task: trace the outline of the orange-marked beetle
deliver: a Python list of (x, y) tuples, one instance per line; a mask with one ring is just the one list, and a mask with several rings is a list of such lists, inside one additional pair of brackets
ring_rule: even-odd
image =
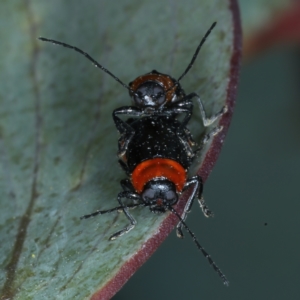
[[(39, 38), (40, 40), (54, 43), (74, 50), (84, 55), (99, 68), (112, 77), (128, 90), (134, 105), (121, 107), (113, 111), (113, 119), (120, 134), (118, 145), (118, 151), (119, 163), (129, 177), (121, 181), (122, 190), (118, 195), (119, 206), (106, 210), (99, 210), (80, 218), (84, 219), (116, 211), (123, 211), (129, 222), (127, 226), (110, 236), (110, 241), (117, 238), (133, 229), (137, 223), (128, 209), (141, 206), (149, 207), (150, 211), (156, 213), (164, 213), (169, 211), (176, 215), (179, 220), (176, 230), (178, 237), (183, 237), (182, 227), (186, 229), (199, 249), (221, 278), (224, 284), (228, 286), (228, 280), (209, 255), (199, 243), (185, 222), (188, 213), (191, 209), (194, 199), (197, 198), (204, 215), (208, 217), (213, 214), (207, 207), (202, 196), (203, 186), (202, 179), (198, 175), (188, 178), (187, 173), (198, 151), (215, 135), (222, 130), (222, 127), (216, 127), (202, 139), (198, 148), (194, 149), (195, 143), (187, 126), (193, 111), (193, 98), (197, 100), (204, 126), (209, 126), (225, 113), (228, 108), (224, 107), (216, 114), (207, 119), (201, 99), (196, 93), (186, 95), (180, 84), (180, 80), (186, 75), (193, 65), (204, 42), (217, 23), (213, 23), (199, 44), (187, 68), (177, 80), (168, 75), (154, 71), (138, 77), (128, 85), (127, 85), (96, 61), (88, 54), (80, 49), (62, 42), (44, 38)], [(186, 191), (189, 187), (193, 188), (181, 216), (173, 207), (178, 201), (180, 194)], [(124, 204), (123, 199), (132, 200), (132, 204)], [(131, 116), (126, 120), (121, 120), (120, 115)], [(184, 113), (182, 120), (177, 117)]]

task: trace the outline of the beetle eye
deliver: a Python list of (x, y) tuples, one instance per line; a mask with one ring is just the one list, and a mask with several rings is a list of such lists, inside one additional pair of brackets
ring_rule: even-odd
[(158, 105), (162, 105), (165, 101), (165, 93), (159, 92), (156, 94), (156, 102)]
[(172, 190), (170, 190), (165, 193), (166, 200), (170, 201), (171, 200), (177, 200), (177, 194)]
[(145, 93), (144, 89), (140, 88), (139, 88), (134, 95), (134, 101), (137, 106), (143, 107), (144, 105), (144, 101)]
[(150, 201), (154, 199), (155, 195), (155, 190), (151, 189), (146, 189), (142, 195), (143, 198), (145, 202), (148, 202), (150, 199)]
[(169, 205), (175, 205), (173, 204), (177, 203), (178, 199), (178, 196), (176, 192), (172, 190), (170, 190), (165, 193), (165, 198), (168, 202)]

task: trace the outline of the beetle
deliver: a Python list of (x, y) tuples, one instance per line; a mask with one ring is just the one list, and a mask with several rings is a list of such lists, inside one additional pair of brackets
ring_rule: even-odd
[[(118, 156), (120, 165), (127, 175), (126, 179), (121, 180), (122, 191), (117, 196), (119, 206), (106, 210), (98, 210), (90, 214), (82, 216), (81, 220), (115, 211), (123, 211), (130, 223), (112, 235), (108, 239), (113, 240), (132, 230), (137, 223), (128, 209), (141, 206), (148, 207), (152, 213), (164, 213), (169, 211), (176, 215), (179, 220), (176, 230), (178, 237), (183, 238), (183, 226), (191, 236), (199, 249), (222, 279), (224, 284), (228, 286), (228, 280), (209, 255), (199, 243), (185, 222), (188, 213), (191, 209), (194, 199), (198, 198), (201, 209), (206, 217), (212, 216), (212, 212), (208, 208), (202, 196), (203, 186), (202, 178), (198, 175), (188, 178), (187, 173), (197, 154), (208, 141), (222, 130), (222, 126), (217, 126), (202, 138), (200, 147), (194, 149), (195, 143), (187, 126), (191, 118), (193, 110), (193, 99), (196, 98), (204, 126), (206, 127), (212, 124), (228, 110), (226, 106), (209, 118), (206, 115), (204, 106), (198, 94), (194, 93), (186, 95), (180, 84), (180, 80), (186, 75), (193, 65), (203, 44), (217, 23), (215, 21), (203, 37), (194, 54), (191, 61), (183, 73), (177, 80), (166, 74), (160, 73), (154, 70), (137, 78), (127, 85), (96, 61), (88, 54), (80, 49), (65, 43), (50, 39), (39, 37), (41, 41), (51, 42), (74, 50), (84, 55), (99, 68), (112, 77), (127, 89), (133, 101), (133, 106), (123, 106), (114, 110), (112, 114), (113, 119), (120, 136), (118, 143)], [(173, 207), (178, 201), (180, 195), (190, 188), (193, 188), (181, 216)], [(124, 199), (132, 200), (132, 204), (125, 204)], [(119, 117), (123, 115), (130, 117), (125, 120)], [(184, 114), (183, 118), (179, 118), (180, 114)]]

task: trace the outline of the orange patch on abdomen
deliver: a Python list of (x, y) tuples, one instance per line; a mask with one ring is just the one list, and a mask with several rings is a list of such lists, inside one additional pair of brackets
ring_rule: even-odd
[(177, 192), (181, 192), (186, 182), (186, 170), (182, 166), (182, 165), (175, 161), (170, 159), (162, 158), (155, 158), (144, 161), (137, 165), (133, 172), (131, 176), (132, 183), (135, 189), (138, 193), (142, 192), (146, 183), (154, 178), (163, 177), (169, 180), (175, 184)]

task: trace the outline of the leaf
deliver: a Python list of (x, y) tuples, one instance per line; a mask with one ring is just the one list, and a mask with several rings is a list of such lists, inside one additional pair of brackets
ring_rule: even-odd
[[(0, 133), (0, 188), (1, 192), (0, 223), (1, 249), (0, 247), (2, 294), (3, 299), (86, 299), (110, 299), (118, 290), (157, 248), (173, 228), (177, 221), (173, 215), (153, 215), (146, 209), (137, 209), (132, 212), (138, 223), (136, 228), (126, 235), (112, 242), (107, 241), (110, 235), (124, 226), (127, 222), (123, 214), (115, 213), (80, 222), (79, 216), (101, 209), (107, 209), (117, 205), (116, 196), (120, 189), (119, 182), (125, 176), (118, 166), (116, 156), (118, 136), (111, 115), (114, 108), (131, 103), (126, 90), (106, 74), (95, 68), (83, 57), (73, 51), (39, 41), (37, 37), (42, 36), (63, 41), (84, 49), (124, 82), (129, 82), (138, 76), (154, 69), (178, 78), (189, 62), (199, 42), (211, 24), (217, 20), (217, 26), (204, 45), (194, 66), (182, 83), (186, 92), (195, 91), (201, 95), (208, 115), (216, 112), (226, 103), (230, 111), (219, 120), (224, 129), (201, 154), (197, 165), (198, 173), (206, 179), (218, 155), (228, 127), (236, 94), (237, 79), (240, 55), (240, 36), (237, 6), (235, 1), (191, 1), (187, 3), (163, 1), (152, 3), (148, 1), (130, 1), (118, 2), (89, 0), (88, 4), (81, 1), (3, 1), (0, 12), (2, 45), (1, 50)], [(205, 131), (196, 113), (193, 129), (195, 138), (198, 142)], [(182, 210), (185, 198), (179, 200), (178, 210)]]

